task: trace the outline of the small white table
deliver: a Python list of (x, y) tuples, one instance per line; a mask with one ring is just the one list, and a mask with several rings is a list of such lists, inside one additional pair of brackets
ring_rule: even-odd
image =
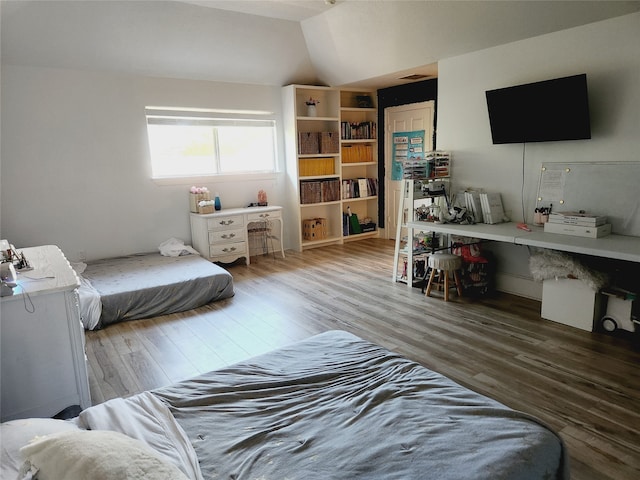
[(246, 258), (246, 264), (250, 265), (249, 234), (251, 229), (266, 223), (270, 230), (270, 222), (275, 221), (279, 222), (279, 249), (284, 259), (282, 206), (263, 206), (261, 207), (251, 207), (224, 209), (210, 214), (190, 213), (190, 221), (193, 247), (204, 257), (213, 262), (230, 263), (242, 257)]

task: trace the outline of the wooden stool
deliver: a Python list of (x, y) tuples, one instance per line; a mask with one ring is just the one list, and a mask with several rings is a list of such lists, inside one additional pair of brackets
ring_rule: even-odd
[[(428, 261), (428, 265), (431, 269), (425, 295), (429, 297), (432, 287), (442, 281), (442, 277), (444, 277), (443, 281), (444, 285), (444, 300), (449, 301), (449, 288), (450, 290), (449, 279), (450, 273), (453, 273), (458, 296), (462, 296), (462, 289), (459, 275), (459, 271), (462, 267), (462, 258), (457, 255), (448, 253), (438, 252), (429, 256)], [(438, 282), (433, 281), (438, 271)]]

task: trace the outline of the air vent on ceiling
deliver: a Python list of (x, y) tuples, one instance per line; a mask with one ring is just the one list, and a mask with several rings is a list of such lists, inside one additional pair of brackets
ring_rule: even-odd
[(417, 74), (411, 74), (401, 77), (399, 77), (399, 80), (420, 80), (429, 78), (429, 75)]

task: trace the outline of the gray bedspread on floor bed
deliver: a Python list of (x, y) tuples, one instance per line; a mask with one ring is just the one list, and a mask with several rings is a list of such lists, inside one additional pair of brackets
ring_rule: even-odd
[(121, 321), (145, 318), (193, 309), (215, 300), (219, 300), (233, 296), (234, 292), (232, 275), (226, 270), (196, 255), (187, 255), (175, 257), (164, 256), (157, 253), (148, 253), (101, 260), (89, 263), (82, 274), (99, 294), (102, 305), (102, 310), (97, 328)]
[(173, 415), (185, 431), (197, 454), (204, 478), (231, 479), (475, 479), (568, 479), (568, 467), (562, 441), (555, 433), (534, 418), (467, 389), (442, 376), (400, 356), (345, 332), (328, 332), (286, 348), (152, 392), (168, 404)]

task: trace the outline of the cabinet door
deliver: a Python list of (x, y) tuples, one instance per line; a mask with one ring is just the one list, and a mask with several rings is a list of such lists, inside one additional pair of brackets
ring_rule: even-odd
[(31, 296), (33, 313), (27, 312), (21, 299), (2, 303), (1, 371), (2, 421), (15, 418), (38, 417), (51, 417), (71, 405), (89, 406), (86, 366), (82, 344), (77, 344), (81, 331), (78, 316), (71, 320), (73, 327), (69, 324), (67, 299), (64, 292)]

